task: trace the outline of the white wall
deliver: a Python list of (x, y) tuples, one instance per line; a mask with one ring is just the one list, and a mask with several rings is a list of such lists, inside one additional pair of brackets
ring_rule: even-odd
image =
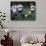
[[(10, 2), (13, 1), (17, 1), (15, 0), (0, 0), (0, 9), (1, 11), (6, 12), (7, 20), (9, 22), (5, 22), (5, 27), (10, 27), (12, 29), (11, 27), (13, 27), (13, 29), (20, 30), (25, 30), (23, 31), (28, 30), (29, 30), (35, 31), (34, 30), (38, 31), (36, 30), (41, 31), (46, 31), (46, 0), (34, 0), (32, 1), (36, 1), (36, 21), (11, 21), (10, 18)], [(20, 1), (22, 0), (18, 0)], [(24, 1), (25, 0), (23, 0), (23, 1)], [(32, 0), (29, 0), (30, 1)], [(15, 27), (16, 27), (16, 28), (15, 29)], [(23, 28), (24, 27), (26, 28)], [(28, 0), (27, 0), (27, 1), (28, 1)]]
[[(5, 22), (5, 27), (9, 27), (7, 28), (10, 29), (12, 31), (19, 31), (19, 34), (18, 32), (16, 33), (14, 32), (13, 36), (12, 34), (13, 38), (15, 34), (15, 40), (17, 39), (18, 41), (19, 37), (20, 37), (26, 34), (30, 34), (29, 35), (33, 32), (32, 31), (35, 32), (33, 31), (38, 31), (36, 33), (40, 31), (45, 31), (44, 33), (46, 33), (46, 4), (46, 0), (34, 0), (32, 1), (36, 1), (36, 9), (37, 7), (36, 12), (36, 21), (11, 21), (10, 18), (10, 2), (12, 1), (16, 1), (14, 0), (0, 0), (0, 10), (4, 12), (6, 12), (7, 20), (9, 22)], [(16, 43), (17, 46), (21, 44), (17, 41), (15, 41), (13, 42), (15, 43), (14, 46)], [(1, 31), (2, 31), (1, 27), (0, 30)], [(0, 37), (2, 37), (1, 35)], [(30, 1), (31, 1), (32, 0), (30, 0)], [(3, 31), (4, 31), (4, 30), (3, 29)], [(0, 32), (0, 34), (1, 34), (1, 33)]]

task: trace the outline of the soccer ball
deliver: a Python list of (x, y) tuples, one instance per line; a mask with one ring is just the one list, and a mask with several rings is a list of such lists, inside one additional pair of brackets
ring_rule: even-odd
[(18, 12), (17, 11), (17, 6), (16, 5), (12, 6), (12, 9), (11, 9), (13, 12), (14, 13)]
[(33, 5), (31, 5), (30, 8), (31, 11), (35, 11), (35, 6)]
[(23, 9), (23, 5), (19, 4), (18, 7), (18, 11), (22, 11)]

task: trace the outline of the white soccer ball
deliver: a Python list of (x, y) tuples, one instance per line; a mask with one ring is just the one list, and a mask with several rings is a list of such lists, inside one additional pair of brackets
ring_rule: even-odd
[(22, 11), (23, 9), (23, 5), (20, 5), (19, 3), (18, 7), (18, 11)]
[(12, 9), (13, 13), (16, 13), (17, 11), (17, 6), (15, 5), (11, 7), (13, 8)]
[(30, 8), (31, 11), (34, 11), (35, 10), (35, 6), (33, 5), (31, 5)]

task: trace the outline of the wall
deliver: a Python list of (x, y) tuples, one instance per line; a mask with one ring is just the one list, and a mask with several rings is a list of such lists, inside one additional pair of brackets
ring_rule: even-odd
[[(44, 34), (46, 31), (46, 0), (34, 0), (32, 1), (36, 1), (36, 21), (11, 21), (10, 18), (10, 2), (12, 1), (16, 1), (14, 0), (0, 0), (0, 11), (6, 12), (7, 20), (4, 24), (6, 25), (4, 25), (7, 29), (7, 26), (9, 30), (10, 29), (12, 31), (20, 31), (20, 37), (23, 35), (28, 33), (29, 35), (31, 32), (31, 31), (35, 32), (33, 31), (38, 31), (38, 32), (41, 31), (45, 31)], [(18, 39), (19, 35), (18, 33), (14, 33), (17, 38), (14, 38), (18, 40), (17, 37)], [(17, 46), (21, 44), (20, 43), (16, 43)], [(0, 30), (1, 31), (2, 31), (1, 27)], [(16, 42), (18, 42), (17, 40)], [(32, 0), (29, 0), (30, 1)], [(3, 29), (3, 31), (4, 31), (4, 30)], [(1, 35), (1, 37), (2, 37), (2, 36)], [(28, 0), (27, 0), (27, 1), (28, 1)], [(37, 33), (37, 32), (36, 32), (36, 33)]]
[[(28, 30), (35, 31), (33, 30), (38, 31), (36, 30), (41, 31), (46, 31), (46, 7), (45, 3), (46, 5), (46, 0), (34, 0), (32, 1), (36, 1), (36, 21), (11, 21), (10, 18), (10, 2), (13, 1), (18, 1), (16, 0), (1, 0), (0, 3), (0, 11), (6, 12), (7, 20), (5, 23), (5, 27), (7, 27), (11, 29), (21, 30), (25, 30), (23, 31)], [(18, 0), (20, 1), (22, 0)], [(25, 0), (23, 0), (23, 1), (24, 1)], [(32, 0), (29, 0), (30, 1)], [(27, 0), (27, 1), (28, 1), (28, 0)]]

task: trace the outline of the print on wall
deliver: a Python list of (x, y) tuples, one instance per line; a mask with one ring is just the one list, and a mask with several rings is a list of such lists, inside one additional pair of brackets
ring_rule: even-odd
[(27, 2), (28, 1), (23, 2), (25, 1), (19, 2), (15, 1), (11, 1), (10, 7), (11, 15), (11, 20), (36, 20), (36, 3), (33, 1), (29, 1)]

